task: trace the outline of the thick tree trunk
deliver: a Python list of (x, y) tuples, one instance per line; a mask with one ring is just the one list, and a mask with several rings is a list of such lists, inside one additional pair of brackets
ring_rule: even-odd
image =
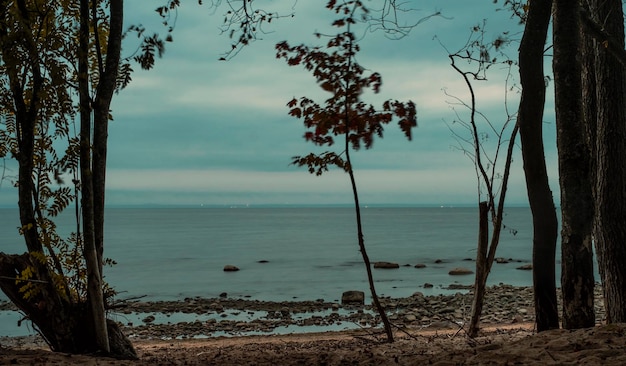
[[(8, 255), (0, 252), (0, 288), (18, 308), (26, 314), (32, 322), (53, 351), (69, 353), (92, 353), (102, 351), (93, 341), (94, 337), (94, 330), (91, 324), (91, 314), (88, 304), (84, 302), (74, 303), (59, 295), (46, 266), (42, 266), (39, 261), (27, 253), (20, 255)], [(107, 325), (112, 356), (125, 359), (136, 359), (137, 355), (132, 345), (122, 333), (117, 323), (108, 320)], [(15, 273), (20, 273), (28, 267), (36, 269), (36, 274), (30, 281), (38, 289), (35, 295), (26, 299), (20, 289), (25, 283), (6, 279), (15, 277)]]
[(519, 51), (520, 75), (522, 90), (518, 118), (527, 190), (533, 218), (533, 281), (537, 331), (559, 328), (555, 278), (555, 256), (558, 224), (552, 195), (549, 185), (544, 153), (542, 128), (545, 97), (545, 84), (543, 68), (543, 54), (551, 12), (552, 0), (533, 0), (529, 5), (527, 20)]
[(561, 234), (562, 266), (561, 288), (562, 292), (563, 327), (569, 330), (595, 326), (594, 299), (594, 283), (592, 239), (593, 217), (593, 199), (591, 191), (590, 168), (590, 151), (585, 140), (585, 128), (583, 118), (581, 67), (580, 8), (578, 1), (554, 0), (553, 19), (553, 41), (554, 51), (553, 64), (555, 87), (555, 103), (561, 196), (562, 228)]
[[(626, 73), (620, 61), (608, 51), (604, 43), (595, 41), (594, 69), (596, 92), (595, 99), (597, 111), (596, 115), (595, 168), (595, 184), (594, 191), (596, 219), (594, 234), (600, 275), (602, 280), (607, 320), (609, 323), (626, 322), (626, 238), (626, 166), (624, 162), (626, 158), (626, 108)], [(624, 48), (624, 22), (621, 0), (590, 0), (590, 13), (593, 18), (620, 48)]]

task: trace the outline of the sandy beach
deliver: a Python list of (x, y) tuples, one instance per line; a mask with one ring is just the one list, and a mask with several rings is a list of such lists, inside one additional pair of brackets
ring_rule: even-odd
[[(533, 322), (531, 289), (506, 286), (498, 286), (490, 289), (483, 318), (483, 327), (478, 338), (467, 338), (465, 321), (468, 295), (425, 297), (418, 294), (406, 299), (384, 299), (395, 328), (396, 343), (386, 343), (384, 335), (374, 316), (369, 315), (368, 306), (361, 309), (345, 309), (326, 302), (269, 303), (228, 299), (187, 299), (177, 303), (135, 303), (128, 312), (139, 311), (143, 314), (148, 312), (187, 311), (193, 312), (214, 311), (226, 314), (223, 321), (180, 323), (160, 324), (125, 325), (125, 332), (130, 335), (139, 357), (137, 361), (118, 360), (94, 355), (70, 355), (50, 352), (37, 338), (0, 338), (0, 364), (56, 365), (418, 365), (427, 364), (450, 365), (475, 365), (588, 364), (619, 365), (626, 364), (626, 325), (602, 325), (602, 306), (598, 304), (598, 325), (594, 328), (571, 331), (555, 330), (535, 334)], [(358, 329), (349, 330), (299, 333), (296, 326), (292, 334), (276, 334), (268, 324), (271, 319), (258, 319), (248, 322), (234, 322), (228, 320), (230, 312), (262, 310), (280, 324), (295, 322), (320, 324), (319, 329), (324, 329), (323, 324), (349, 322), (359, 325)], [(324, 316), (296, 316), (296, 314), (319, 314), (319, 308), (331, 307)], [(249, 329), (266, 326), (262, 334), (250, 335)], [(215, 336), (215, 329), (221, 328), (221, 334), (228, 328), (227, 336)]]

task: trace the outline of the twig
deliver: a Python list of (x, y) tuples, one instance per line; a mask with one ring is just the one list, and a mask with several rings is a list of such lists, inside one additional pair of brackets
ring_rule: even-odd
[(40, 283), (44, 284), (48, 284), (48, 281), (39, 280), (33, 279), (23, 279), (5, 276), (0, 276), (0, 279), (3, 280), (16, 281), (25, 282)]

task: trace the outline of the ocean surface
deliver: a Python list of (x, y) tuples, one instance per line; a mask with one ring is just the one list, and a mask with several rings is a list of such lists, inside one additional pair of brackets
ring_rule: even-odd
[[(369, 294), (365, 268), (358, 248), (354, 209), (349, 207), (255, 208), (240, 207), (236, 208), (111, 208), (106, 211), (105, 255), (118, 263), (114, 266), (105, 268), (105, 280), (119, 292), (118, 298), (145, 296), (145, 300), (175, 300), (187, 297), (217, 297), (225, 291), (229, 297), (247, 297), (260, 300), (338, 300), (345, 290), (361, 290)], [(426, 295), (453, 292), (444, 288), (453, 283), (473, 284), (473, 276), (450, 276), (447, 271), (456, 267), (465, 267), (473, 270), (476, 251), (478, 219), (476, 207), (364, 207), (362, 211), (364, 236), (370, 260), (396, 262), (402, 266), (398, 269), (374, 269), (378, 295), (402, 297), (421, 291)], [(532, 272), (515, 269), (531, 261), (532, 235), (530, 208), (513, 207), (507, 209), (497, 257), (510, 258), (518, 262), (494, 264), (488, 284), (504, 283), (522, 286), (532, 285)], [(18, 219), (17, 209), (0, 209), (0, 251), (8, 253), (23, 253), (25, 246), (17, 231)], [(58, 218), (59, 233), (68, 234), (73, 228), (71, 213)], [(239, 267), (239, 272), (224, 272), (223, 267), (229, 264)], [(413, 268), (418, 263), (426, 264), (426, 268)], [(424, 283), (432, 283), (434, 288), (423, 288)], [(561, 274), (557, 268), (557, 282)], [(7, 299), (1, 292), (0, 299)]]

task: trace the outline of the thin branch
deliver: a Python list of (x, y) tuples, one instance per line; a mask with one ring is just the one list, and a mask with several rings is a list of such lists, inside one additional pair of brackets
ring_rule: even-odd
[(48, 284), (50, 282), (46, 281), (33, 279), (22, 279), (5, 276), (0, 276), (0, 279), (3, 280), (18, 281), (23, 282), (27, 282), (44, 284)]

